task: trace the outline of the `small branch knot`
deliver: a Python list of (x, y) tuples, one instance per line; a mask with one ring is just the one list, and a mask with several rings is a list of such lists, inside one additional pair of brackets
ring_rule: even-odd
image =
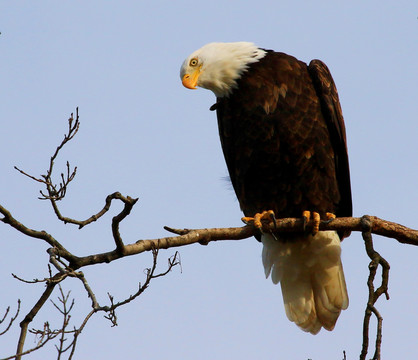
[(368, 215), (363, 215), (361, 218), (360, 222), (363, 234), (364, 233), (371, 233), (373, 225), (373, 222), (370, 216)]

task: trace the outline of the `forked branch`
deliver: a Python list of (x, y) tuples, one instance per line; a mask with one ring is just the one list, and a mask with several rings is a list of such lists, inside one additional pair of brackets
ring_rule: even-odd
[[(79, 278), (92, 303), (92, 309), (78, 329), (67, 330), (69, 312), (73, 306), (67, 307), (68, 296), (61, 291), (62, 314), (64, 318), (61, 332), (50, 329), (48, 324), (36, 334), (44, 334), (37, 346), (41, 347), (48, 341), (61, 334), (59, 349), (63, 352), (71, 348), (71, 359), (79, 335), (93, 314), (104, 311), (113, 326), (117, 324), (116, 309), (136, 299), (148, 287), (151, 280), (167, 274), (175, 266), (179, 264), (178, 252), (169, 261), (167, 271), (155, 274), (158, 250), (184, 246), (197, 243), (206, 245), (213, 241), (242, 240), (254, 236), (259, 230), (250, 225), (230, 228), (176, 229), (166, 226), (165, 229), (176, 236), (151, 239), (140, 239), (130, 244), (125, 244), (119, 229), (120, 223), (130, 214), (138, 199), (115, 192), (107, 196), (103, 208), (83, 221), (64, 216), (60, 212), (57, 202), (66, 196), (68, 187), (76, 174), (76, 168), (72, 169), (67, 161), (66, 171), (61, 174), (58, 186), (52, 180), (55, 161), (60, 151), (76, 134), (79, 128), (79, 117), (77, 109), (75, 118), (72, 113), (68, 122), (68, 131), (52, 156), (46, 174), (36, 177), (16, 168), (22, 174), (44, 185), (46, 190), (41, 191), (41, 199), (49, 200), (58, 219), (66, 223), (77, 225), (80, 229), (99, 219), (110, 210), (113, 200), (121, 201), (124, 205), (123, 209), (113, 217), (111, 230), (115, 248), (107, 251), (86, 256), (78, 256), (70, 252), (52, 235), (45, 231), (34, 230), (21, 223), (4, 207), (0, 204), (0, 221), (11, 226), (24, 235), (44, 241), (51, 246), (48, 250), (49, 262), (58, 272), (54, 275), (41, 280), (36, 279), (32, 281), (20, 280), (33, 283), (46, 282), (46, 288), (40, 298), (20, 324), (21, 332), (16, 354), (10, 358), (20, 359), (22, 355), (29, 353), (23, 351), (28, 326), (52, 293), (56, 285), (68, 277)], [(366, 251), (371, 260), (369, 267), (369, 275), (367, 283), (369, 291), (363, 326), (363, 342), (360, 360), (366, 359), (369, 345), (369, 326), (371, 317), (374, 313), (377, 320), (377, 333), (373, 360), (380, 360), (382, 333), (382, 317), (375, 306), (376, 302), (383, 293), (388, 298), (389, 263), (373, 248), (372, 234), (393, 238), (402, 244), (418, 245), (418, 231), (372, 216), (364, 216), (360, 218), (338, 218), (331, 221), (322, 221), (318, 230), (333, 230), (346, 233), (357, 231), (362, 232)], [(153, 265), (146, 270), (146, 278), (144, 284), (140, 283), (135, 293), (122, 300), (115, 302), (113, 296), (108, 294), (110, 305), (104, 306), (99, 304), (93, 291), (80, 268), (101, 263), (108, 263), (128, 256), (140, 254), (151, 250), (153, 257)], [(276, 234), (287, 232), (302, 232), (311, 231), (313, 227), (313, 220), (307, 224), (301, 219), (287, 218), (277, 220), (275, 225), (272, 224), (270, 230)], [(374, 284), (375, 278), (379, 265), (382, 270), (382, 280), (376, 290)], [(72, 333), (74, 337), (70, 345), (64, 347), (64, 334)], [(17, 315), (11, 319), (5, 333), (12, 324)], [(1, 323), (8, 316), (8, 309)]]
[[(365, 360), (367, 355), (369, 343), (369, 329), (371, 316), (374, 314), (377, 320), (377, 325), (375, 345), (375, 351), (373, 356), (373, 360), (381, 360), (382, 328), (383, 318), (375, 306), (375, 304), (381, 295), (385, 294), (387, 300), (389, 300), (388, 288), (389, 276), (389, 271), (390, 267), (388, 262), (374, 249), (371, 231), (373, 225), (371, 217), (364, 216), (362, 219), (362, 224), (363, 228), (362, 235), (364, 240), (366, 251), (371, 261), (369, 265), (369, 274), (367, 282), (369, 293), (363, 324), (363, 339), (362, 350), (360, 356), (360, 360)], [(379, 265), (382, 270), (382, 278), (380, 286), (375, 290), (374, 281)]]
[[(19, 315), (21, 302), (19, 298), (17, 302), (18, 303), (16, 313), (15, 311), (15, 315), (12, 316), (9, 321), (8, 324), (4, 330), (0, 332), (0, 336), (5, 334), (11, 327), (18, 316)], [(10, 305), (6, 310), (2, 318), (1, 320), (0, 318), (0, 326), (6, 320), (10, 311)]]

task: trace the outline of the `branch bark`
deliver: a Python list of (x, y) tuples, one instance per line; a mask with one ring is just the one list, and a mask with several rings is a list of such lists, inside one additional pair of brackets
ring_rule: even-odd
[(55, 287), (59, 283), (56, 281), (54, 281), (62, 278), (61, 274), (57, 274), (49, 281), (45, 290), (37, 302), (30, 311), (25, 317), (24, 319), (20, 324), (21, 330), (18, 342), (16, 353), (16, 360), (20, 360), (22, 356), (23, 352), (23, 348), (24, 346), (29, 325), (48, 299), (52, 293)]
[[(242, 240), (255, 235), (258, 230), (249, 224), (242, 227), (191, 229), (175, 229), (165, 226), (166, 230), (179, 235), (175, 236), (152, 239), (142, 239), (130, 244), (124, 245), (119, 234), (118, 225), (127, 215), (135, 204), (137, 200), (114, 193), (106, 198), (122, 198), (126, 199), (125, 207), (120, 214), (114, 217), (112, 227), (116, 245), (116, 250), (80, 257), (74, 255), (68, 251), (51, 235), (44, 231), (33, 230), (28, 228), (14, 218), (9, 211), (0, 205), (0, 213), (4, 215), (1, 221), (10, 225), (25, 235), (43, 240), (54, 247), (60, 257), (66, 259), (73, 270), (86, 266), (101, 263), (108, 263), (126, 256), (131, 256), (155, 249), (165, 249), (198, 243), (205, 245), (212, 241), (235, 240)], [(371, 223), (370, 233), (394, 239), (403, 244), (418, 245), (418, 231), (406, 227), (402, 225), (372, 216), (367, 216)], [(320, 225), (320, 230), (350, 231), (363, 231), (362, 217), (351, 217), (349, 218), (337, 218), (331, 221), (323, 221)], [(271, 231), (277, 234), (281, 232), (303, 232), (312, 228), (312, 221), (305, 225), (302, 219), (293, 218), (277, 219), (276, 229), (271, 224)]]
[[(65, 197), (68, 186), (76, 174), (76, 167), (72, 171), (68, 162), (65, 174), (61, 173), (59, 185), (55, 185), (52, 180), (55, 160), (63, 146), (73, 139), (79, 128), (79, 116), (77, 107), (76, 116), (72, 114), (68, 120), (68, 131), (50, 159), (46, 175), (35, 177), (17, 168), (20, 173), (46, 186), (46, 193), (41, 191), (41, 199), (50, 201), (54, 212), (60, 221), (76, 225), (81, 228), (96, 221), (109, 211), (114, 200), (120, 200), (124, 205), (123, 209), (113, 217), (111, 227), (115, 248), (109, 251), (85, 256), (77, 256), (70, 252), (52, 235), (45, 231), (40, 231), (29, 228), (17, 220), (5, 207), (0, 204), (0, 221), (9, 225), (26, 236), (42, 240), (49, 244), (49, 261), (59, 272), (47, 279), (32, 281), (37, 282), (45, 281), (47, 286), (40, 298), (21, 323), (21, 332), (15, 358), (20, 359), (22, 355), (28, 326), (54, 290), (55, 286), (69, 276), (80, 279), (92, 302), (92, 311), (88, 314), (80, 328), (75, 330), (71, 359), (78, 336), (92, 315), (99, 311), (109, 312), (109, 319), (116, 324), (115, 309), (133, 300), (146, 289), (151, 279), (164, 275), (179, 263), (176, 256), (171, 260), (167, 271), (158, 275), (154, 274), (158, 250), (190, 245), (195, 243), (206, 245), (213, 241), (242, 240), (256, 235), (259, 231), (251, 225), (227, 228), (179, 229), (163, 227), (168, 231), (176, 235), (172, 236), (152, 239), (142, 239), (130, 244), (125, 244), (119, 230), (120, 223), (129, 215), (138, 200), (115, 192), (107, 196), (103, 208), (85, 220), (79, 220), (64, 216), (60, 212), (57, 202)], [(374, 216), (366, 216), (361, 217), (339, 218), (320, 222), (319, 230), (333, 230), (344, 233), (348, 233), (357, 231), (362, 232), (367, 254), (370, 258), (368, 283), (369, 295), (363, 325), (363, 344), (360, 359), (366, 359), (369, 342), (369, 323), (373, 313), (378, 320), (375, 351), (373, 359), (379, 360), (382, 335), (382, 317), (374, 305), (382, 294), (388, 295), (389, 264), (373, 247), (372, 234), (392, 238), (403, 244), (418, 245), (418, 231)], [(85, 266), (111, 262), (125, 257), (139, 254), (148, 251), (153, 251), (153, 266), (148, 270), (146, 282), (140, 287), (135, 294), (120, 302), (113, 304), (113, 297), (109, 295), (111, 306), (100, 306), (83, 273), (77, 270)], [(269, 230), (280, 237), (280, 233), (307, 233), (313, 230), (313, 221), (307, 223), (301, 218), (276, 219), (276, 224), (271, 224)], [(375, 291), (374, 282), (378, 266), (382, 266), (382, 283)]]

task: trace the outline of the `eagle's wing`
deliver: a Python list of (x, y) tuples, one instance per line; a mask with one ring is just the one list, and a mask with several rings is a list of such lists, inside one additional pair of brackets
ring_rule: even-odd
[(348, 156), (345, 127), (337, 90), (329, 69), (321, 60), (312, 60), (308, 67), (314, 86), (321, 103), (323, 115), (326, 121), (335, 155), (335, 164), (337, 180), (341, 196), (341, 200), (336, 211), (336, 216), (352, 216), (352, 203), (350, 179)]

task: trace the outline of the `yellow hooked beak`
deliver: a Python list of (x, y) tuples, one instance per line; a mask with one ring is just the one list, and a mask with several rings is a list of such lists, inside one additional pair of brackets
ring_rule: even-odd
[(196, 89), (197, 84), (199, 76), (200, 76), (200, 68), (196, 68), (198, 69), (194, 69), (194, 71), (189, 74), (190, 73), (187, 73), (183, 76), (182, 81), (183, 86), (184, 86), (189, 89)]

